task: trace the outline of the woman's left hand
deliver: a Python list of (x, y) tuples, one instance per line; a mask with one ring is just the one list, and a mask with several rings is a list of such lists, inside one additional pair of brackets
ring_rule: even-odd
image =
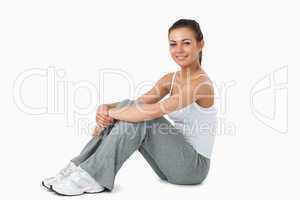
[(108, 115), (108, 113), (109, 107), (107, 105), (103, 104), (104, 105), (100, 105), (97, 111), (96, 116), (96, 122), (98, 126), (106, 128), (107, 127), (112, 124), (114, 119)]

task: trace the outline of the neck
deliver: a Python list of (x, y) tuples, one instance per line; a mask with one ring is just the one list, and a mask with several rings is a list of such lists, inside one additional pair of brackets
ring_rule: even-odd
[(180, 72), (181, 80), (188, 80), (200, 71), (201, 73), (202, 69), (201, 66), (199, 62), (195, 62), (195, 63), (187, 67), (182, 67)]

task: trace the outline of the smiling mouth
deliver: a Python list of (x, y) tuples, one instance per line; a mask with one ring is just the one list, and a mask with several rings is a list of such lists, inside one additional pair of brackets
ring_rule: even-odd
[(181, 60), (183, 60), (189, 56), (176, 56), (176, 59)]

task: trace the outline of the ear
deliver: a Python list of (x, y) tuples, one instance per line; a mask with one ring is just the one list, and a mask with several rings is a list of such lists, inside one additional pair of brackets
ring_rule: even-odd
[(203, 39), (199, 42), (197, 42), (197, 46), (199, 53), (201, 52), (203, 47), (204, 47), (204, 40)]
[(204, 46), (204, 39), (203, 39), (199, 42), (197, 42), (197, 45), (199, 49), (200, 52)]
[(200, 42), (200, 48), (202, 49), (204, 46), (204, 40), (203, 38)]

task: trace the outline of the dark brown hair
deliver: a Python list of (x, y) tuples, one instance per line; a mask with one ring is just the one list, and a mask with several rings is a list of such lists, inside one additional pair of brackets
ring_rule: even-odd
[[(195, 20), (187, 19), (180, 19), (177, 21), (169, 28), (168, 33), (169, 35), (171, 31), (178, 28), (188, 28), (194, 32), (195, 34), (196, 41), (199, 42), (203, 39), (203, 35), (201, 29), (200, 30), (200, 25)], [(199, 53), (199, 62), (201, 65), (202, 57), (202, 49)]]

